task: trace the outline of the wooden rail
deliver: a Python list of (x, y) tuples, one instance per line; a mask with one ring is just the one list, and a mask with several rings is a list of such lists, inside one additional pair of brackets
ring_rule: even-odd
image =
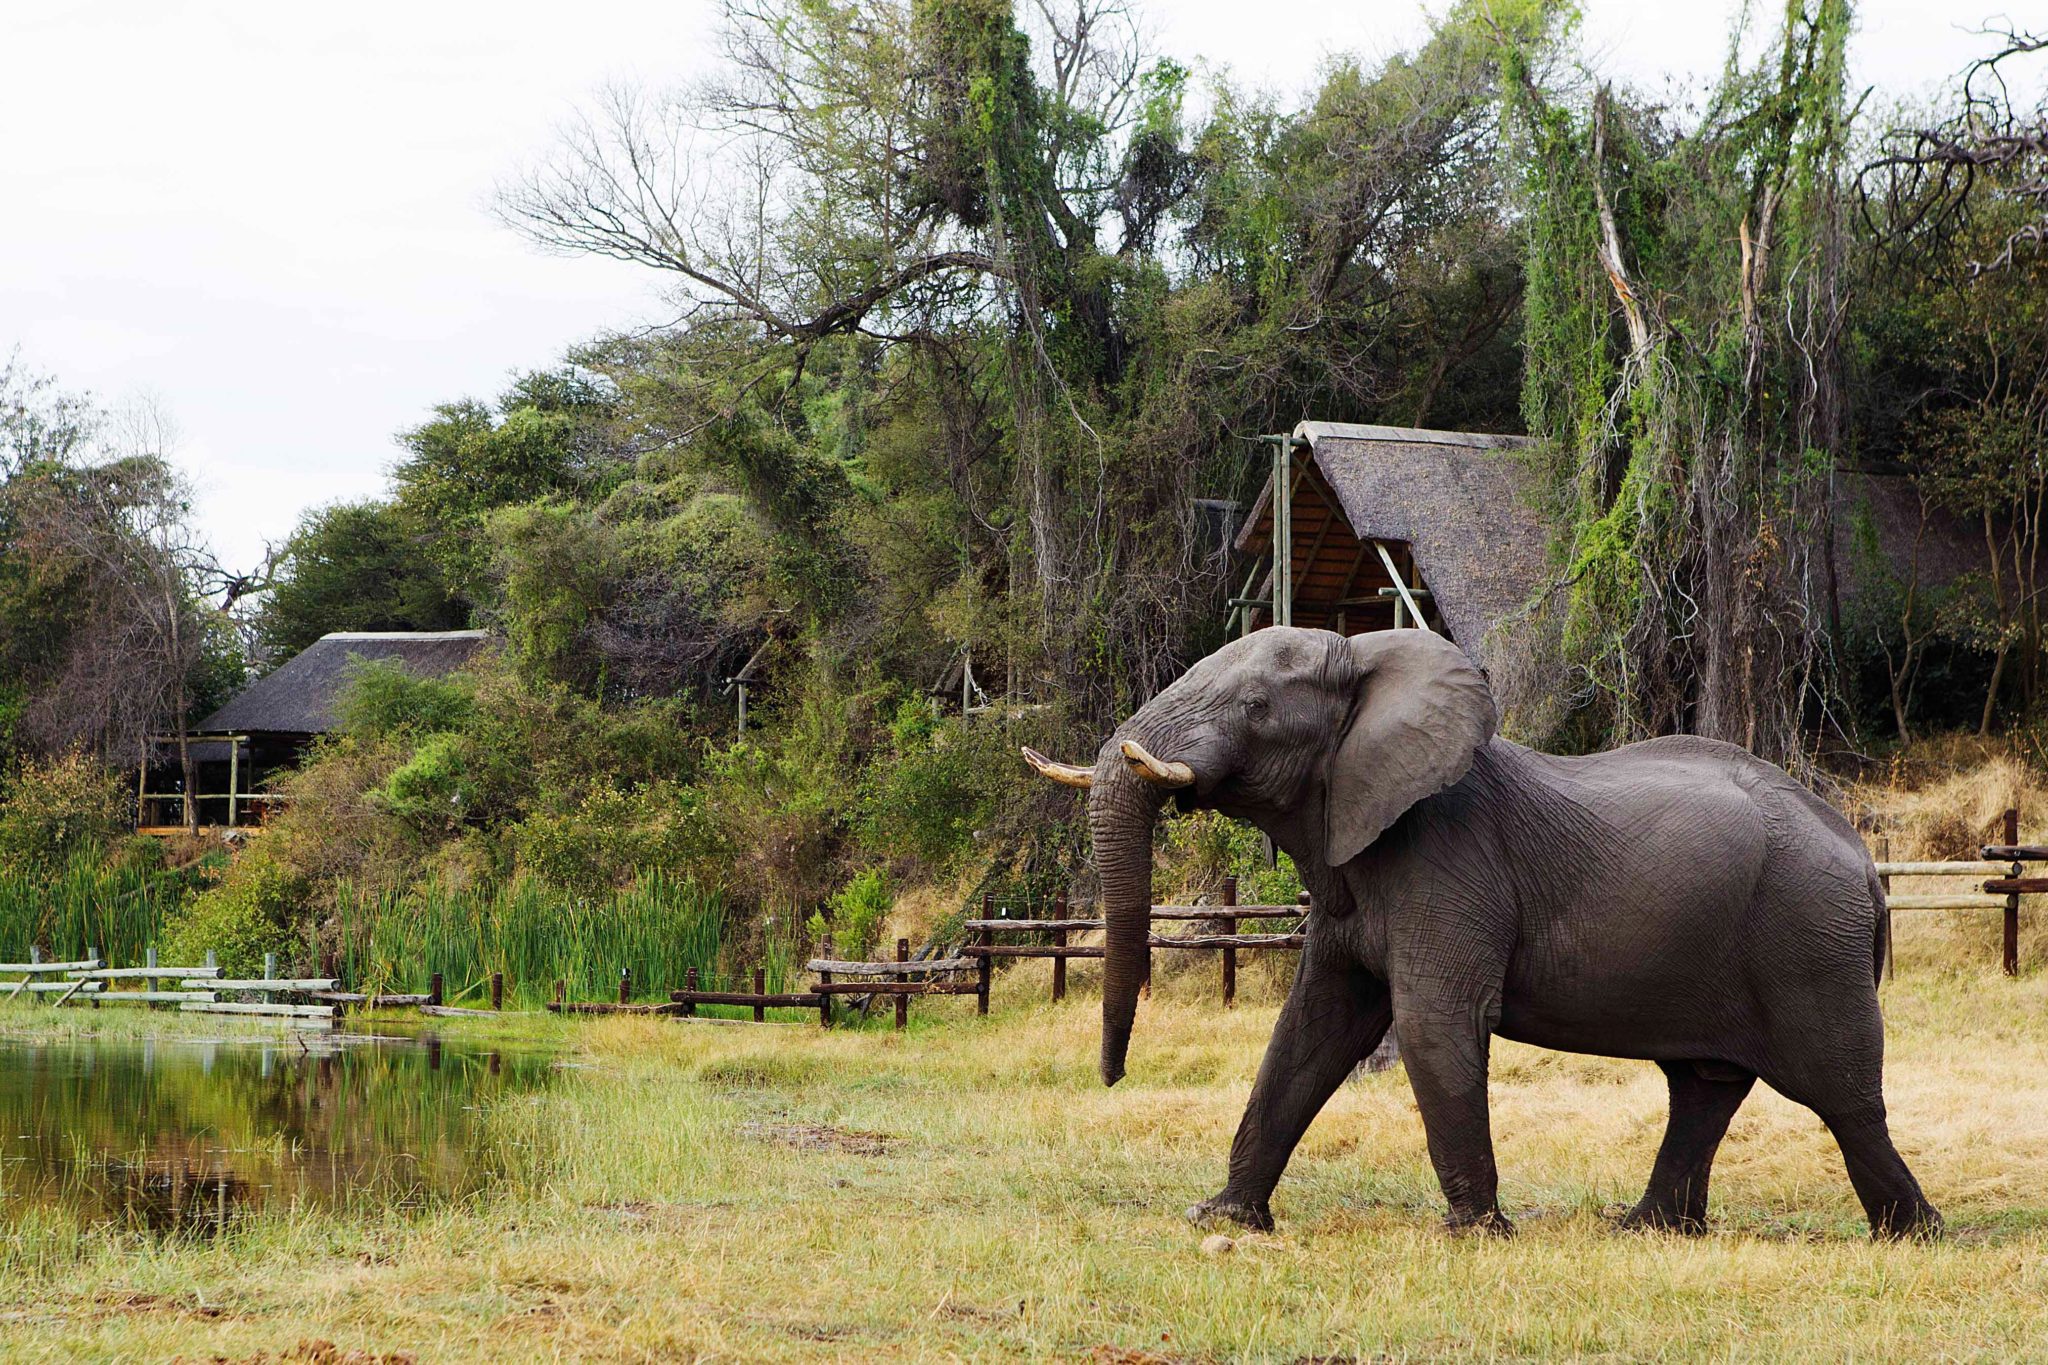
[[(1221, 990), (1225, 1007), (1234, 1006), (1237, 986), (1238, 953), (1246, 949), (1299, 950), (1305, 942), (1304, 932), (1238, 933), (1240, 921), (1300, 920), (1310, 912), (1306, 895), (1295, 905), (1237, 905), (1237, 878), (1225, 878), (1220, 905), (1208, 906), (1165, 904), (1151, 906), (1151, 921), (1202, 923), (1209, 931), (1148, 935), (1148, 947), (1171, 950), (1216, 951), (1221, 954)], [(1001, 917), (993, 914), (993, 897), (984, 897), (984, 916), (965, 922), (975, 940), (959, 951), (964, 956), (979, 959), (985, 968), (996, 959), (1050, 959), (1053, 963), (1052, 998), (1064, 999), (1068, 960), (1100, 960), (1106, 953), (1100, 944), (1073, 944), (1067, 940), (1070, 933), (1105, 929), (1105, 919), (1068, 917), (1069, 902), (1063, 893), (1056, 898), (1051, 919)], [(1049, 943), (997, 943), (997, 935), (1050, 934)]]

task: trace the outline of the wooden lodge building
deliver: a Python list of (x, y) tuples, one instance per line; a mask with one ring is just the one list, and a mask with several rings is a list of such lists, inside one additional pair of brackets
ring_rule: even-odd
[[(340, 632), (328, 634), (259, 679), (199, 723), (186, 739), (194, 761), (193, 801), (199, 826), (230, 828), (261, 824), (267, 807), (280, 798), (263, 790), (270, 775), (295, 764), (316, 738), (339, 727), (335, 707), (353, 667), (362, 662), (393, 662), (419, 677), (439, 677), (462, 669), (490, 642), (488, 631), (465, 630), (436, 632)], [(171, 833), (185, 829), (185, 800), (177, 737), (157, 736), (138, 774), (138, 831)]]
[[(1535, 464), (1519, 456), (1534, 444), (1530, 438), (1355, 424), (1304, 422), (1291, 435), (1267, 437), (1273, 471), (1231, 540), (1235, 594), (1227, 604), (1226, 633), (1233, 636), (1276, 623), (1327, 629), (1346, 635), (1422, 625), (1450, 636), (1488, 672), (1507, 730), (1541, 730), (1566, 698), (1554, 631), (1531, 607), (1559, 575), (1552, 559), (1558, 532), (1544, 513)], [(1909, 479), (1844, 470), (1837, 475), (1833, 531), (1824, 590), (1833, 624), (1840, 625), (1845, 606), (1884, 580), (1938, 589), (1991, 565), (1982, 527), (1923, 506)]]

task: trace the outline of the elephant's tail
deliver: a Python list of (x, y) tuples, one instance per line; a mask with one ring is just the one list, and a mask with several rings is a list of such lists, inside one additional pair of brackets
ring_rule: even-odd
[(1881, 984), (1891, 947), (1891, 910), (1882, 882), (1873, 864), (1868, 874), (1868, 890), (1876, 913), (1873, 936), (1873, 970), (1874, 984)]

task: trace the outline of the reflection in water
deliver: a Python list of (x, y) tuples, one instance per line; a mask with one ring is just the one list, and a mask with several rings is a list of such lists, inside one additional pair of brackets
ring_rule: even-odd
[(550, 1058), (537, 1052), (506, 1053), (443, 1044), (440, 1039), (371, 1041), (323, 1035), (261, 1042), (191, 1042), (170, 1039), (33, 1041), (0, 1037), (0, 1229), (35, 1207), (68, 1210), (89, 1220), (160, 1232), (210, 1233), (255, 1207), (351, 1206), (406, 1207), (477, 1191), (502, 1174), (498, 1152), (485, 1131), (485, 1114), (498, 1099), (546, 1084)]

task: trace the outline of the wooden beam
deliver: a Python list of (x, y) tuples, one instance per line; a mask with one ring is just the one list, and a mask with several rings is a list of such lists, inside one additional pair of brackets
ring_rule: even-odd
[[(1391, 554), (1382, 540), (1374, 539), (1373, 545), (1399, 592), (1400, 600), (1413, 616), (1418, 628), (1429, 629), (1426, 618), (1410, 592)], [(1397, 613), (1397, 627), (1399, 624), (1399, 613)]]

